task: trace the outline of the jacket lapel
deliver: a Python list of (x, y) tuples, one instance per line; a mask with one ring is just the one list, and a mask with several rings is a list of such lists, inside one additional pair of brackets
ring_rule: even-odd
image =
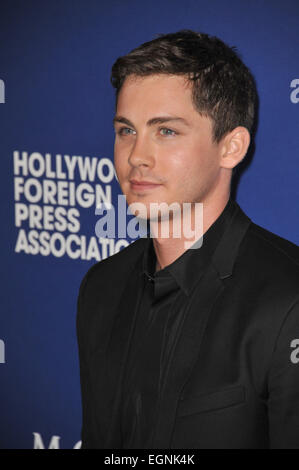
[(174, 427), (177, 407), (183, 388), (191, 373), (200, 352), (201, 344), (209, 316), (217, 299), (225, 288), (222, 280), (231, 275), (240, 244), (243, 239), (251, 221), (236, 203), (236, 209), (231, 223), (225, 232), (204, 274), (196, 285), (188, 300), (185, 317), (181, 332), (169, 361), (169, 367), (165, 374), (158, 410), (156, 427), (150, 447), (156, 449), (170, 448), (172, 433)]

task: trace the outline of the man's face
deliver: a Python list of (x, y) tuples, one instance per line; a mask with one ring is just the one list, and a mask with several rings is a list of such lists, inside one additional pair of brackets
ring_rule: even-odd
[[(115, 127), (114, 163), (120, 186), (129, 204), (136, 202), (143, 202), (149, 211), (149, 204), (153, 202), (158, 203), (165, 202), (169, 204), (176, 202), (204, 202), (215, 195), (220, 178), (221, 170), (219, 163), (220, 159), (220, 146), (212, 142), (212, 123), (209, 118), (200, 116), (193, 106), (191, 99), (191, 85), (187, 83), (184, 77), (173, 75), (153, 75), (146, 77), (127, 77), (118, 96)], [(157, 184), (154, 186), (139, 186), (130, 182), (131, 179), (139, 181), (147, 181)], [(169, 121), (152, 123), (148, 126), (148, 121), (158, 117), (169, 118)], [(117, 119), (127, 119), (127, 122), (118, 122)], [(170, 120), (178, 117), (184, 120)]]

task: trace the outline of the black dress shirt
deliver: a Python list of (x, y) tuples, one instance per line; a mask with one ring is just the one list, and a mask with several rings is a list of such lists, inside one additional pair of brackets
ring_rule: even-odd
[(152, 238), (148, 237), (148, 241), (143, 258), (143, 268), (141, 274), (144, 278), (144, 285), (135, 325), (122, 387), (121, 427), (123, 448), (150, 448), (151, 439), (154, 433), (160, 393), (166, 368), (179, 335), (186, 313), (185, 305), (193, 289), (196, 285), (231, 219), (234, 208), (233, 202), (230, 198), (221, 214), (205, 233), (199, 243), (192, 245), (201, 247), (195, 249), (189, 248), (178, 258), (172, 263), (159, 271), (155, 273), (156, 259)]

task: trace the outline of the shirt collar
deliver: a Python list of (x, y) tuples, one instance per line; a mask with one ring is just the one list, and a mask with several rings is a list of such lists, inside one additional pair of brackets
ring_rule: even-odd
[(199, 240), (195, 242), (193, 246), (198, 243), (200, 247), (195, 249), (189, 248), (173, 262), (161, 270), (155, 273), (156, 260), (156, 256), (153, 244), (153, 240), (148, 233), (146, 246), (144, 252), (142, 264), (142, 273), (156, 284), (156, 287), (164, 282), (175, 281), (178, 286), (184, 291), (186, 295), (190, 295), (194, 285), (204, 270), (205, 267), (215, 250), (224, 232), (229, 224), (236, 207), (236, 203), (230, 198), (223, 210), (216, 220), (203, 235)]

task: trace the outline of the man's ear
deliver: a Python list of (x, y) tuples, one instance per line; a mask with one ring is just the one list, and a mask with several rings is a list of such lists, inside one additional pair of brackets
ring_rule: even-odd
[(223, 143), (221, 147), (221, 157), (220, 166), (224, 168), (232, 169), (236, 166), (242, 161), (246, 154), (250, 143), (250, 134), (247, 128), (240, 126), (227, 134), (223, 139)]

